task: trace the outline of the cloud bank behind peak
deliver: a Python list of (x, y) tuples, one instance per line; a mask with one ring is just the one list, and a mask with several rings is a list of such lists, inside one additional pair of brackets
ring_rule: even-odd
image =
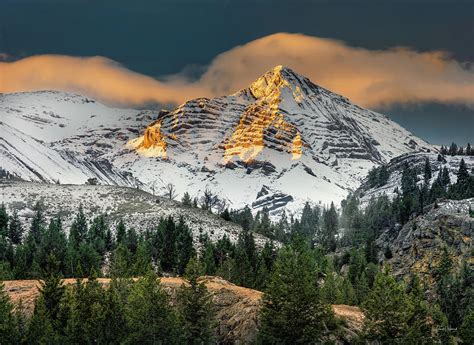
[(474, 107), (474, 69), (470, 63), (462, 63), (450, 58), (447, 53), (438, 51), (418, 52), (408, 48), (396, 48), (384, 50), (371, 50), (349, 46), (340, 41), (298, 34), (278, 33), (255, 40), (222, 53), (212, 60), (207, 69), (198, 79), (190, 80), (182, 73), (167, 77), (161, 81), (132, 71), (114, 61), (104, 57), (78, 57), (59, 55), (38, 55), (11, 62), (0, 62), (0, 93), (43, 90), (55, 90), (79, 93), (116, 106), (142, 106), (149, 103), (178, 104), (195, 97), (214, 97), (232, 93), (246, 86), (265, 72), (277, 65), (284, 65), (307, 77), (317, 84), (347, 97), (358, 104), (370, 108), (399, 104), (433, 102), (449, 104), (460, 104)]

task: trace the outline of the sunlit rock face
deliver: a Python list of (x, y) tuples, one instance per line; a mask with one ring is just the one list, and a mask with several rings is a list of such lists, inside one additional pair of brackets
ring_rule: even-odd
[(259, 153), (266, 147), (277, 151), (287, 153), (288, 160), (300, 159), (305, 144), (300, 132), (287, 115), (287, 111), (279, 107), (285, 99), (287, 94), (292, 96), (296, 102), (301, 102), (304, 98), (299, 85), (292, 85), (294, 72), (278, 66), (254, 82), (246, 89), (240, 91), (233, 95), (214, 99), (198, 99), (187, 102), (147, 127), (142, 137), (133, 141), (132, 146), (136, 148), (139, 153), (146, 156), (167, 157), (167, 149), (177, 151), (189, 149), (218, 150), (220, 155), (224, 162), (234, 159), (246, 162), (258, 158)]
[[(259, 78), (248, 87), (232, 95), (211, 99), (202, 98), (186, 102), (172, 112), (166, 114), (146, 128), (143, 136), (130, 142), (136, 148), (138, 153), (150, 157), (171, 157), (190, 149), (200, 156), (218, 158), (221, 162), (236, 161), (246, 162), (267, 158), (261, 155), (265, 148), (287, 154), (287, 161), (297, 160), (306, 154), (316, 159), (325, 160), (332, 156), (337, 159), (343, 158), (364, 159), (380, 163), (408, 149), (422, 150), (428, 147), (424, 142), (412, 139), (411, 135), (399, 127), (393, 129), (392, 122), (382, 115), (361, 108), (351, 103), (346, 99), (314, 84), (309, 80), (282, 66), (277, 66)], [(405, 146), (400, 149), (400, 143)]]

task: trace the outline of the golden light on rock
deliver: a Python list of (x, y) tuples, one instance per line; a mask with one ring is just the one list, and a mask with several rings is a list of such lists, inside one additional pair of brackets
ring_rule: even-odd
[[(239, 97), (243, 95), (251, 98), (251, 103), (247, 105), (239, 115), (238, 121), (221, 140), (217, 145), (223, 148), (223, 160), (225, 164), (235, 157), (244, 162), (255, 160), (265, 147), (271, 148), (277, 151), (288, 154), (288, 159), (296, 160), (301, 157), (304, 144), (300, 133), (294, 124), (288, 122), (291, 115), (280, 109), (282, 99), (294, 99), (294, 106), (299, 108), (304, 100), (304, 95), (300, 87), (288, 81), (288, 71), (281, 66), (277, 66), (251, 84), (249, 88), (242, 90), (235, 95)], [(141, 155), (149, 157), (167, 157), (167, 145), (171, 141), (179, 143), (181, 135), (187, 136), (191, 135), (199, 139), (203, 135), (194, 131), (193, 126), (199, 121), (187, 116), (187, 105), (192, 109), (198, 106), (204, 112), (213, 110), (206, 110), (207, 104), (205, 99), (190, 101), (190, 105), (183, 104), (173, 112), (165, 115), (146, 128), (144, 135), (138, 139), (132, 140), (129, 144)], [(213, 124), (204, 124), (203, 127), (207, 128)], [(187, 131), (192, 130), (193, 135)]]
[(166, 151), (167, 145), (161, 132), (161, 123), (162, 122), (158, 121), (147, 127), (145, 131), (143, 136), (130, 141), (129, 140), (128, 146), (134, 148), (140, 155), (148, 157), (156, 157), (167, 158), (167, 153)]
[(300, 158), (301, 158), (302, 152), (302, 143), (300, 134), (299, 131), (293, 140), (292, 156), (292, 160), (296, 160)]
[(299, 87), (294, 89), (281, 74), (283, 66), (276, 66), (271, 73), (266, 74), (251, 84), (249, 89), (251, 93), (258, 101), (247, 108), (242, 116), (236, 129), (226, 143), (224, 157), (226, 161), (237, 155), (242, 160), (246, 162), (253, 159), (268, 145), (277, 146), (278, 149), (292, 154), (292, 159), (297, 159), (301, 157), (301, 150), (302, 144), (301, 137), (295, 126), (285, 120), (284, 116), (280, 111), (279, 107), (283, 90), (288, 90), (292, 93), (294, 98), (298, 103), (302, 101), (304, 97)]

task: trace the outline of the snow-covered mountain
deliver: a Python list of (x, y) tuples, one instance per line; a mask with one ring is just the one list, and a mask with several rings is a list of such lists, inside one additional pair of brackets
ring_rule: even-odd
[(0, 144), (1, 168), (25, 180), (83, 184), (88, 177), (97, 177), (101, 183), (134, 186), (161, 193), (168, 183), (174, 183), (179, 194), (186, 192), (199, 197), (207, 187), (228, 201), (230, 208), (238, 208), (249, 205), (256, 209), (265, 206), (275, 212), (283, 206), (292, 211), (297, 211), (306, 200), (325, 203), (342, 200), (349, 191), (357, 189), (370, 168), (406, 153), (436, 150), (432, 146), (407, 131), (383, 115), (357, 106), (345, 98), (318, 86), (287, 68), (278, 65), (246, 88), (232, 95), (212, 99), (200, 98), (184, 103), (171, 112), (163, 111), (159, 112), (109, 108), (86, 97), (56, 92), (43, 92), (0, 95)]

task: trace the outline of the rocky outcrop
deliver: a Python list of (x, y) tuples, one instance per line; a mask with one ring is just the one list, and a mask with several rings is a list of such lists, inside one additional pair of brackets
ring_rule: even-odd
[[(262, 292), (234, 285), (218, 277), (205, 276), (201, 278), (212, 295), (216, 313), (217, 324), (215, 332), (217, 342), (223, 344), (248, 344), (255, 343), (258, 329), (258, 315), (262, 296)], [(361, 330), (364, 319), (364, 315), (358, 308), (344, 305), (333, 305), (334, 314), (342, 321), (342, 328), (332, 340), (337, 344), (349, 343)], [(22, 300), (27, 312), (32, 313), (34, 302), (38, 294), (39, 281), (31, 280), (23, 280), (21, 281), (5, 281), (5, 289), (15, 303)], [(180, 278), (161, 278), (161, 283), (170, 296), (173, 305), (177, 289), (186, 282)], [(106, 286), (110, 280), (100, 277), (99, 282)], [(63, 284), (73, 284), (75, 279), (66, 279)]]
[(448, 200), (438, 202), (437, 207), (433, 206), (423, 214), (410, 221), (402, 227), (398, 233), (388, 231), (382, 234), (376, 243), (379, 248), (390, 248), (393, 257), (389, 260), (381, 258), (392, 266), (394, 274), (400, 277), (408, 276), (412, 272), (417, 274), (430, 286), (435, 286), (434, 281), (436, 269), (438, 266), (443, 248), (447, 248), (453, 260), (455, 267), (459, 268), (463, 259), (474, 268), (474, 259), (472, 253), (474, 226), (474, 219), (469, 214), (469, 207), (474, 208), (474, 198), (458, 201)]

